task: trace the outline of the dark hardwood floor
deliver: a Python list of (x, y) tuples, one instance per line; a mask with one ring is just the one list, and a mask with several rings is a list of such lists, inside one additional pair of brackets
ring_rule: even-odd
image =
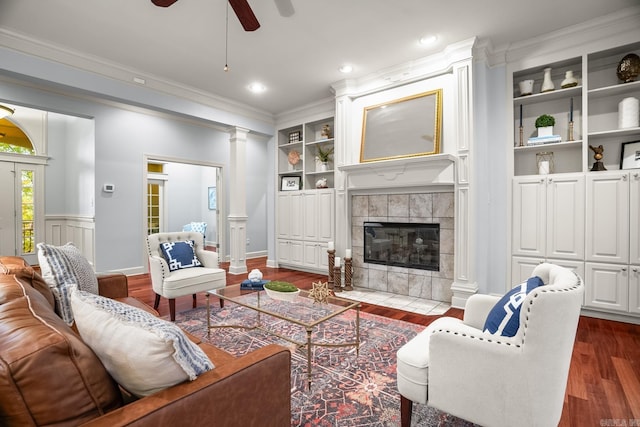
[[(613, 426), (640, 426), (640, 326), (581, 316), (578, 328), (560, 427)], [(326, 275), (313, 274), (286, 269), (274, 269), (265, 267), (265, 258), (251, 259), (247, 264), (248, 269), (259, 268), (267, 279), (288, 281), (303, 289), (310, 288), (313, 281), (326, 280)], [(438, 317), (421, 315), (369, 304), (363, 304), (363, 311), (426, 326)], [(148, 275), (129, 276), (129, 294), (152, 306), (155, 298)], [(176, 300), (176, 312), (189, 310), (192, 305), (192, 297), (186, 296)], [(247, 277), (227, 274), (227, 284), (238, 283)], [(163, 298), (160, 304), (159, 311), (161, 315), (168, 315), (168, 301)], [(444, 315), (462, 318), (463, 310), (451, 309)], [(197, 296), (198, 305), (206, 305), (204, 294)], [(228, 263), (221, 266), (228, 271)]]

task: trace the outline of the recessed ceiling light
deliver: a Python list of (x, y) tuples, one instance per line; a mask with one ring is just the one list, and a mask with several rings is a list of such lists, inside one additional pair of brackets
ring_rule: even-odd
[(262, 84), (258, 82), (253, 82), (248, 86), (249, 90), (253, 92), (254, 93), (260, 93), (266, 91), (266, 87)]
[(421, 37), (419, 40), (419, 44), (425, 46), (431, 45), (435, 43), (437, 40), (437, 36), (435, 35), (426, 35), (428, 36)]
[(339, 68), (339, 71), (343, 73), (349, 73), (353, 71), (353, 67), (347, 63)]

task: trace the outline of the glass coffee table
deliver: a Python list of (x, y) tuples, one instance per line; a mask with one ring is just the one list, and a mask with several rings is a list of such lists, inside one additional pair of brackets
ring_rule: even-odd
[[(249, 329), (259, 329), (292, 343), (300, 347), (306, 347), (307, 365), (307, 385), (310, 390), (312, 378), (312, 346), (335, 347), (355, 347), (358, 357), (360, 341), (359, 320), (360, 303), (342, 298), (333, 296), (326, 297), (326, 301), (318, 302), (305, 290), (300, 290), (298, 294), (289, 301), (276, 299), (268, 296), (264, 290), (245, 290), (238, 284), (206, 292), (207, 304), (207, 325), (208, 337), (212, 328), (231, 327)], [(326, 321), (333, 318), (351, 309), (356, 309), (356, 320), (353, 341), (334, 343), (316, 341), (312, 339), (314, 328)], [(256, 312), (256, 322), (252, 325), (212, 325), (210, 314), (210, 295), (252, 310)], [(306, 341), (301, 341), (278, 333), (262, 326), (261, 315), (268, 315), (301, 326), (306, 332)]]

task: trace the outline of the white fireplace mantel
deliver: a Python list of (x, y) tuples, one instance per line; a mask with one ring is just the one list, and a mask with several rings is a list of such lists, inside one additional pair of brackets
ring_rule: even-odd
[(398, 190), (403, 188), (410, 189), (419, 187), (442, 186), (453, 186), (455, 181), (455, 169), (456, 157), (450, 154), (437, 154), (426, 156), (405, 158), (338, 166), (339, 170), (344, 173), (346, 190), (353, 191), (361, 190), (394, 189)]

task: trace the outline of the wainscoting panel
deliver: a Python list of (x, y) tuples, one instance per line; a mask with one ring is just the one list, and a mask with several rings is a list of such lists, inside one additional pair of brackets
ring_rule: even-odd
[(63, 217), (58, 216), (54, 217), (47, 217), (45, 220), (45, 242), (56, 246), (63, 245), (69, 242), (73, 243), (81, 252), (91, 265), (95, 267), (95, 219), (92, 217)]

